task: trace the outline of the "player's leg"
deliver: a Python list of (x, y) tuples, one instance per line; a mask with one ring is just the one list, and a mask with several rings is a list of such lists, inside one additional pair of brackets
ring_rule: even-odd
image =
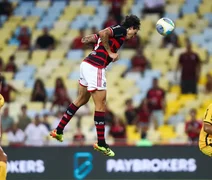
[(105, 118), (106, 100), (106, 90), (98, 90), (91, 93), (95, 106), (95, 111), (94, 118), (97, 134), (97, 136), (98, 142), (94, 144), (94, 149), (103, 152), (105, 155), (110, 156), (114, 156), (115, 154), (109, 147), (106, 143), (105, 140)]
[(0, 146), (0, 180), (6, 180), (7, 172), (7, 156), (4, 152), (2, 148)]
[(90, 92), (87, 91), (87, 87), (80, 85), (79, 84), (78, 95), (75, 101), (72, 101), (74, 102), (70, 104), (60, 121), (56, 129), (51, 132), (50, 135), (58, 140), (62, 142), (63, 141), (62, 134), (63, 136), (63, 131), (65, 127), (69, 122), (76, 112), (80, 107), (88, 102), (90, 98)]

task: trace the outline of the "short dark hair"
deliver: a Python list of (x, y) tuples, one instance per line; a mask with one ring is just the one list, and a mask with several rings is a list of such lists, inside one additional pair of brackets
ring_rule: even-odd
[(124, 20), (121, 24), (123, 26), (127, 28), (133, 27), (135, 29), (140, 29), (140, 19), (135, 15), (127, 15)]

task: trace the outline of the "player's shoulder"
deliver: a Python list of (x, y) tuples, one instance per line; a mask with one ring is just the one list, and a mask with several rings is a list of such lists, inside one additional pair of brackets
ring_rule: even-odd
[(122, 28), (124, 27), (118, 24), (110, 26), (110, 27), (114, 29), (120, 28)]
[(122, 31), (124, 32), (128, 30), (124, 27), (118, 24), (114, 25), (109, 27), (113, 30), (117, 30)]
[(211, 111), (212, 113), (212, 102), (207, 108), (207, 110)]

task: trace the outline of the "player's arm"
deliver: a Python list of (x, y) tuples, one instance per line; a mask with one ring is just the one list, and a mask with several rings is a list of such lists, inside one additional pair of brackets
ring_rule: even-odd
[(106, 28), (104, 29), (100, 31), (99, 30), (99, 35), (102, 43), (105, 49), (108, 53), (109, 54), (113, 53), (112, 52), (109, 45), (109, 37), (113, 35), (112, 34), (109, 28)]
[(98, 38), (96, 34), (90, 34), (92, 35), (88, 35), (82, 38), (81, 41), (83, 44), (96, 43)]
[(212, 124), (207, 123), (209, 122), (204, 122), (203, 127), (204, 125), (204, 130), (207, 134), (211, 134), (212, 136)]

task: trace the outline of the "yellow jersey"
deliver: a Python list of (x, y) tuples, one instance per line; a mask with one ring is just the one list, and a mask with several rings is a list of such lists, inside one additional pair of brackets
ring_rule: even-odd
[(6, 180), (7, 172), (7, 164), (4, 162), (0, 161), (0, 180)]
[[(204, 131), (204, 126), (203, 124), (199, 137), (199, 148), (201, 149), (207, 146), (212, 145), (212, 135), (208, 134)], [(205, 113), (203, 121), (204, 123), (208, 123), (208, 124), (212, 125), (212, 104), (210, 104), (206, 110)]]

